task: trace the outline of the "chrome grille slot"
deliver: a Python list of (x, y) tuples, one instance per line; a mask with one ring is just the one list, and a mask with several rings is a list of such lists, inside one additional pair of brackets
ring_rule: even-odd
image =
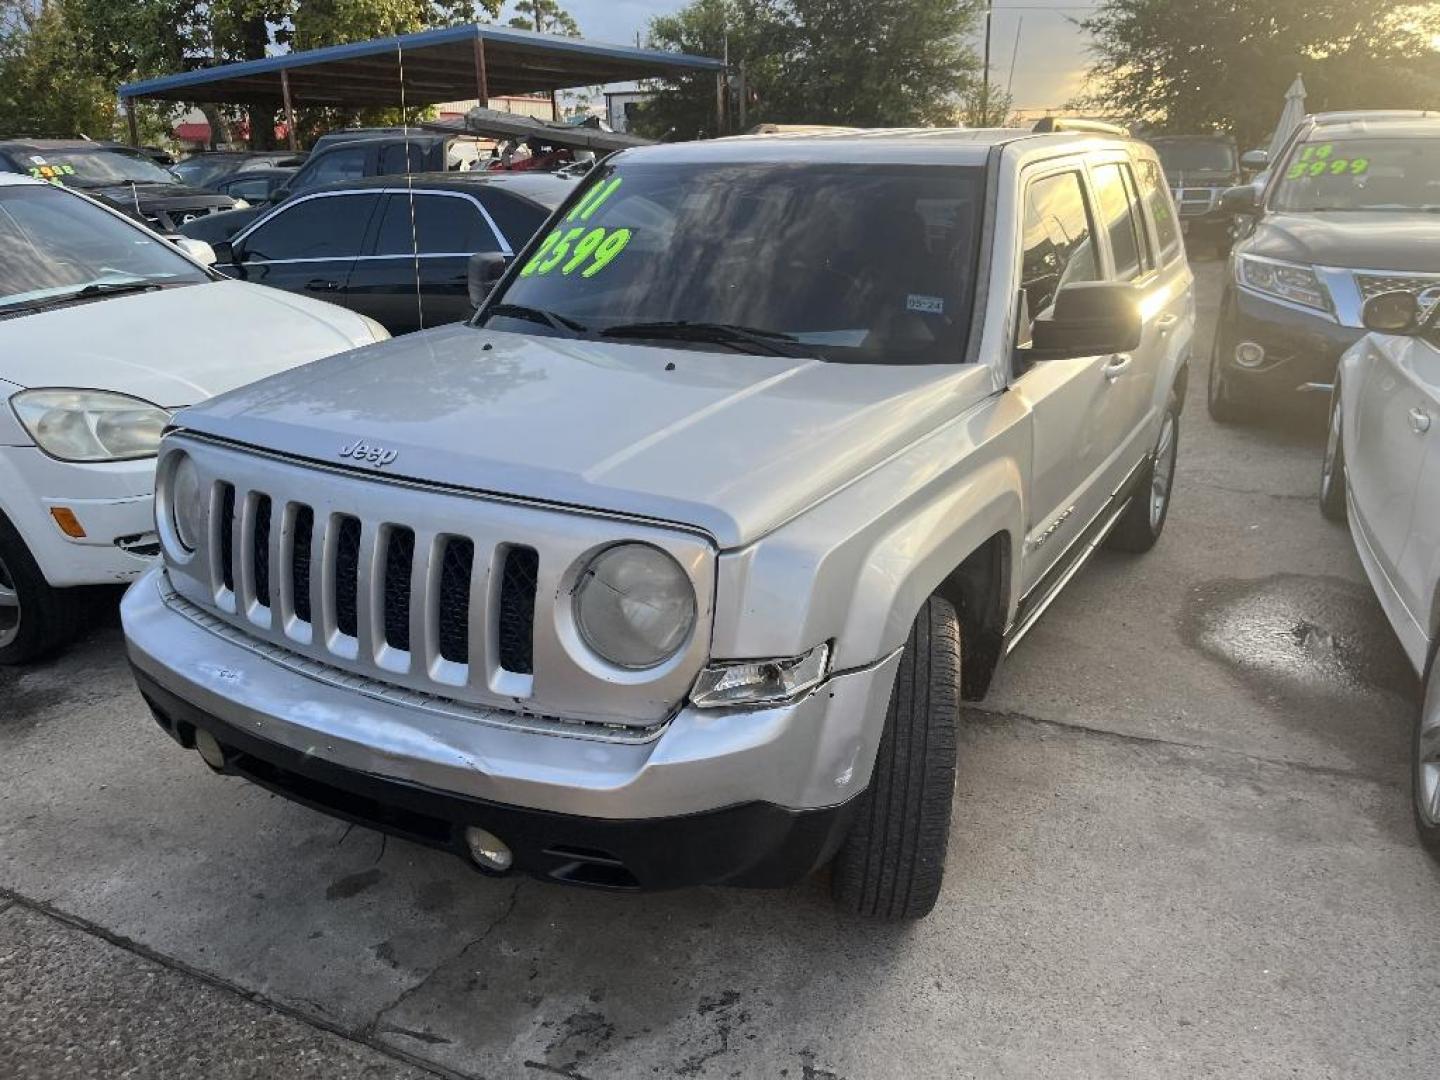
[(505, 549), (499, 605), (498, 640), (499, 665), (505, 670), (520, 675), (533, 675), (533, 625), (539, 554), (532, 548), (513, 544)]
[[(635, 731), (666, 722), (687, 693), (708, 651), (716, 558), (708, 540), (676, 528), (582, 511), (562, 510), (286, 460), (263, 452), (236, 449), (190, 435), (176, 435), (165, 446), (184, 447), (211, 488), (209, 542), (197, 558), (167, 568), (176, 593), (250, 638), (331, 670), (428, 697), (512, 715), (517, 725), (536, 715)], [(698, 604), (696, 632), (674, 660), (642, 674), (614, 669), (595, 656), (577, 635), (569, 605), (575, 579), (595, 553), (624, 540), (654, 544), (671, 553), (692, 576)]]

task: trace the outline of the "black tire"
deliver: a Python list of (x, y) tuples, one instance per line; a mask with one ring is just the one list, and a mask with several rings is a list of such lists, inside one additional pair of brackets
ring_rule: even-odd
[(1251, 411), (1234, 400), (1233, 393), (1224, 376), (1224, 364), (1222, 357), (1233, 355), (1234, 345), (1233, 315), (1227, 305), (1222, 305), (1214, 336), (1207, 383), (1207, 409), (1211, 417), (1218, 423), (1227, 424), (1239, 423), (1251, 418)]
[(1422, 797), (1425, 782), (1422, 776), (1422, 764), (1421, 734), (1423, 721), (1426, 713), (1440, 706), (1440, 665), (1432, 651), (1426, 674), (1426, 687), (1413, 729), (1411, 760), (1412, 792), (1412, 808), (1418, 837), (1431, 856), (1440, 861), (1440, 817), (1428, 815), (1421, 809)]
[(1336, 522), (1345, 522), (1347, 518), (1347, 480), (1345, 468), (1340, 390), (1338, 380), (1332, 395), (1326, 448), (1322, 464), (1319, 498), (1320, 511), (1326, 519)]
[(894, 920), (923, 918), (934, 908), (942, 884), (952, 815), (956, 770), (961, 651), (960, 627), (953, 605), (938, 597), (930, 597), (916, 618), (900, 659), (870, 785), (862, 797), (855, 822), (833, 862), (832, 897), (839, 907), (862, 916)]
[(1138, 480), (1136, 489), (1127, 508), (1106, 539), (1106, 546), (1112, 549), (1137, 554), (1146, 552), (1153, 548), (1163, 531), (1170, 507), (1180, 435), (1180, 411), (1177, 397), (1171, 392), (1156, 445)]
[(0, 611), (0, 665), (18, 665), (38, 659), (73, 638), (79, 628), (81, 608), (71, 591), (54, 589), (46, 581), (19, 534), (8, 521), (0, 516), (0, 591), (18, 598), (18, 608), (6, 604)]

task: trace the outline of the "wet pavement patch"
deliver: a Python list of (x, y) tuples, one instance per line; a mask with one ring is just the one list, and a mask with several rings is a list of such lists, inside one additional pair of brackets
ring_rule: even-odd
[(1373, 594), (1362, 584), (1336, 577), (1281, 574), (1255, 580), (1223, 580), (1193, 589), (1183, 616), (1182, 636), (1190, 644), (1268, 689), (1283, 693), (1297, 689), (1361, 692), (1379, 691), (1411, 696), (1416, 693), (1416, 679)]

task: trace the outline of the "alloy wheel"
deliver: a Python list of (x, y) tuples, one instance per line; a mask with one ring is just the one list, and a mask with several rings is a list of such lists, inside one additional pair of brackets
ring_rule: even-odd
[(1440, 827), (1440, 663), (1432, 662), (1414, 752), (1416, 774), (1414, 791), (1417, 812), (1424, 824), (1430, 828)]
[(1176, 451), (1175, 424), (1173, 413), (1167, 411), (1164, 418), (1154, 460), (1150, 498), (1150, 522), (1152, 529), (1158, 529), (1164, 518), (1171, 490)]
[(14, 575), (3, 559), (0, 559), (0, 649), (9, 645), (19, 636), (22, 613), (18, 590)]

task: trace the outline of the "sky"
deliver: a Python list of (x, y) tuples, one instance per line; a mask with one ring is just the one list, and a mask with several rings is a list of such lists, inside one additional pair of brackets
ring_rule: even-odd
[[(1012, 88), (1015, 107), (1027, 110), (1057, 108), (1078, 91), (1086, 63), (1085, 36), (1067, 17), (1081, 17), (1095, 5), (1085, 0), (996, 0), (992, 31), (992, 81), (1004, 87), (1009, 77), (1012, 54), (1016, 58)], [(579, 25), (584, 36), (595, 40), (634, 44), (636, 32), (644, 34), (651, 16), (672, 12), (684, 6), (683, 0), (560, 0)], [(1014, 54), (1019, 30), (1019, 52)]]

